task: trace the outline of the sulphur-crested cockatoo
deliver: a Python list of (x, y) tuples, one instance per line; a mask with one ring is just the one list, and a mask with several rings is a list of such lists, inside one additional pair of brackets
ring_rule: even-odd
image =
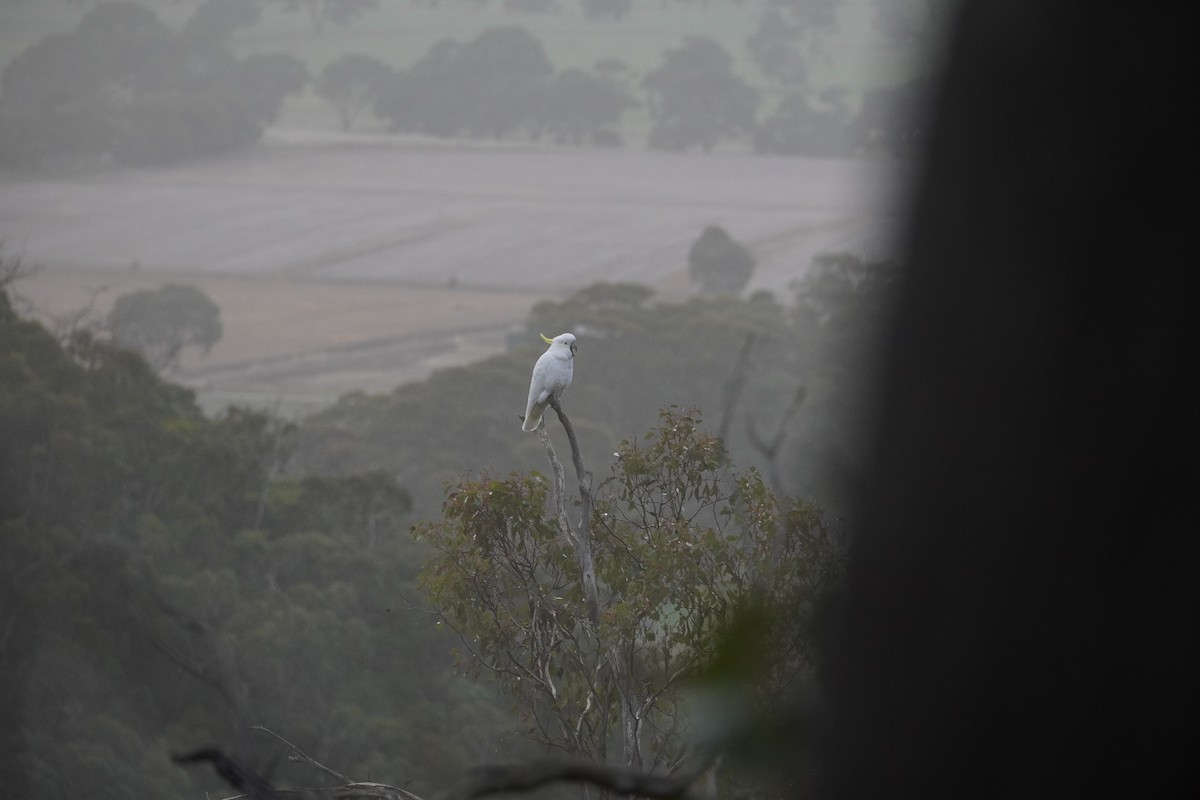
[(573, 360), (577, 349), (575, 336), (570, 333), (563, 333), (551, 339), (542, 334), (541, 338), (550, 345), (548, 349), (539, 357), (533, 369), (528, 400), (522, 429), (526, 431), (534, 431), (538, 426), (551, 397), (558, 397), (570, 385), (573, 374)]

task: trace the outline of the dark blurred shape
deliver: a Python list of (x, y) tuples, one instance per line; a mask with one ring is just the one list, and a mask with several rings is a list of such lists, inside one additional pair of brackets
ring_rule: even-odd
[(704, 294), (739, 294), (752, 277), (756, 262), (753, 256), (745, 246), (731, 237), (723, 227), (716, 225), (707, 225), (688, 251), (688, 274), (693, 284)]
[(350, 130), (357, 116), (377, 99), (384, 86), (396, 76), (395, 70), (387, 64), (373, 57), (357, 53), (348, 53), (325, 66), (315, 84), (314, 93), (334, 106), (338, 113), (343, 132)]
[(270, 800), (274, 795), (274, 791), (270, 784), (253, 772), (244, 767), (215, 747), (210, 746), (197, 749), (188, 753), (171, 755), (172, 760), (182, 764), (206, 761), (211, 763), (216, 773), (231, 786), (254, 800)]
[(708, 153), (720, 143), (737, 140), (753, 133), (756, 127), (755, 112), (759, 99), (759, 93), (734, 72), (732, 57), (722, 44), (706, 36), (687, 36), (681, 46), (666, 51), (662, 63), (643, 78), (647, 107), (653, 123), (647, 142), (650, 148), (681, 151), (697, 147)]
[(581, 0), (581, 6), (585, 16), (592, 20), (606, 20), (617, 21), (627, 15), (632, 9), (632, 0)]
[(309, 77), (304, 63), (284, 53), (255, 53), (239, 59), (224, 46), (233, 32), (257, 19), (257, 10), (230, 0), (207, 0), (179, 34), (162, 24), (154, 12), (137, 2), (101, 2), (87, 11), (74, 32), (49, 35), (25, 49), (0, 72), (0, 168), (39, 169), (79, 161), (112, 159), (125, 166), (164, 165), (232, 150), (254, 142), (278, 118), (286, 96), (303, 90)]
[(498, 139), (510, 135), (528, 122), (537, 104), (537, 86), (555, 72), (542, 42), (521, 26), (489, 27), (471, 41), (461, 43), (451, 39), (441, 39), (409, 69), (401, 71), (381, 89), (374, 106), (376, 116), (388, 120), (390, 129), (444, 137), (466, 135), (470, 137)]
[(139, 290), (119, 296), (106, 318), (106, 323), (116, 344), (139, 351), (155, 370), (161, 371), (175, 366), (184, 348), (194, 346), (206, 353), (221, 339), (223, 331), (219, 307), (201, 290), (189, 284), (169, 284), (156, 289)]
[(1188, 374), (1196, 360), (1192, 346), (1196, 137), (1181, 108), (1192, 73), (1192, 30), (1174, 5), (1137, 14), (1127, 6), (1012, 0), (963, 3), (955, 23), (916, 191), (897, 309), (883, 347), (874, 433), (859, 486), (860, 524), (850, 555), (847, 590), (828, 621), (822, 677), (826, 703), (816, 789), (819, 797), (1178, 796), (1198, 788), (1190, 735), (1197, 719), (1197, 651), (1196, 394)]

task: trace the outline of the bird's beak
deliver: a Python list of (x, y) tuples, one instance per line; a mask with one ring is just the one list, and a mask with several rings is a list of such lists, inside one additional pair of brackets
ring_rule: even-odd
[(549, 338), (543, 333), (539, 333), (539, 335), (543, 341), (549, 344), (553, 344), (553, 339)]
[(572, 355), (576, 354), (577, 349), (577, 345), (574, 341), (570, 345), (570, 350), (572, 354)]

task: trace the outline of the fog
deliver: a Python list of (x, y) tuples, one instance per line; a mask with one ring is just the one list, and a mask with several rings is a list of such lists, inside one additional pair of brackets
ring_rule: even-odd
[[(0, 241), (36, 271), (16, 289), (42, 318), (69, 318), (88, 307), (99, 320), (120, 293), (176, 281), (194, 284), (217, 300), (226, 333), (209, 353), (188, 352), (175, 378), (199, 391), (210, 409), (232, 400), (269, 407), (282, 401), (289, 412), (314, 409), (352, 388), (380, 392), (449, 364), (466, 363), (503, 348), (505, 337), (540, 299), (560, 297), (601, 280), (646, 283), (666, 302), (688, 297), (687, 252), (705, 225), (719, 224), (752, 250), (758, 264), (745, 292), (767, 290), (785, 300), (815, 254), (833, 252), (884, 253), (895, 214), (889, 188), (899, 166), (889, 151), (821, 158), (754, 153), (749, 135), (732, 136), (710, 153), (647, 148), (645, 107), (634, 108), (620, 120), (623, 145), (617, 149), (560, 145), (514, 132), (499, 140), (386, 132), (384, 121), (364, 111), (354, 131), (341, 131), (336, 112), (309, 87), (290, 93), (259, 139), (222, 155), (185, 159), (167, 168), (112, 168), (95, 156), (62, 157), (37, 171), (11, 162), (0, 185)], [(735, 69), (763, 87), (762, 117), (781, 95), (748, 58), (744, 37), (755, 28), (762, 5), (682, 4), (649, 10), (639, 4), (620, 20), (589, 20), (570, 2), (554, 14), (516, 14), (495, 3), (446, 2), (433, 9), (417, 3), (365, 12), (347, 24), (327, 24), (318, 36), (303, 17), (268, 6), (256, 24), (237, 29), (225, 45), (243, 56), (280, 48), (306, 62), (314, 79), (326, 64), (349, 52), (385, 53), (392, 65), (411, 65), (447, 35), (464, 39), (495, 26), (529, 26), (553, 58), (568, 58), (582, 41), (592, 58), (633, 58), (622, 81), (641, 104), (639, 81), (688, 35), (713, 35), (734, 57)], [(857, 102), (868, 88), (902, 82), (897, 45), (874, 30), (867, 4), (847, 3), (826, 47), (839, 56), (817, 59)], [(45, 33), (68, 33), (90, 7), (7, 3), (4, 50), (13, 59)], [(149, 3), (166, 27), (182, 28), (197, 3)], [(454, 336), (455, 352), (428, 352), (414, 343)], [(585, 63), (551, 63), (555, 70), (593, 67)]]
[[(898, 276), (901, 201), (923, 133), (919, 115), (938, 3), (517, 0), (143, 0), (139, 2), (0, 0), (0, 651), (0, 787), (26, 798), (268, 795), (267, 785), (325, 787), (324, 796), (443, 797), (476, 764), (561, 756), (662, 776), (691, 757), (690, 723), (723, 729), (725, 711), (704, 710), (704, 683), (736, 691), (716, 704), (783, 706), (813, 669), (813, 599), (840, 579), (852, 516), (840, 489), (856, 462), (866, 370)], [(579, 339), (574, 379), (548, 432), (522, 433), (519, 419), (541, 338), (571, 329)], [(498, 590), (454, 584), (454, 554), (479, 553), (488, 575), (501, 573), (505, 535), (542, 559)], [(773, 776), (719, 772), (739, 796), (783, 796)], [(744, 622), (763, 658), (724, 666)], [(461, 610), (511, 598), (496, 631)], [(551, 493), (547, 476), (566, 462), (581, 470)], [(599, 568), (583, 555), (595, 523)], [(753, 624), (765, 596), (778, 617)]]
[[(98, 3), (0, 1), (0, 792), (21, 798), (272, 797), (464, 798), (539, 786), (538, 797), (1186, 796), (1196, 788), (1190, 734), (1197, 712), (1196, 397), (1190, 386), (1195, 136), (1176, 110), (1192, 76), (1189, 9), (1145, 15), (1062, 2), (754, 2), (225, 0)], [(532, 364), (553, 356), (559, 403), (535, 434), (519, 426)], [(948, 8), (949, 48), (936, 39)]]

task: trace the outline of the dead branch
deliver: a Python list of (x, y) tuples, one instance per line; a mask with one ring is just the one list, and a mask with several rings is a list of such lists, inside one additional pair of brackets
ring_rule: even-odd
[(322, 764), (306, 754), (298, 747), (278, 734), (261, 725), (252, 725), (250, 729), (263, 732), (273, 737), (290, 749), (294, 755), (289, 756), (288, 760), (294, 763), (303, 763), (317, 770), (325, 773), (346, 784), (355, 783), (352, 779)]
[(573, 536), (571, 533), (565, 504), (565, 482), (562, 464), (557, 458), (551, 442), (542, 424), (538, 429), (555, 474), (557, 510), (561, 525), (566, 525), (565, 534), (573, 545), (580, 564), (584, 594), (588, 604), (590, 621), (596, 629), (600, 621), (600, 608), (595, 568), (591, 550), (590, 533), (590, 521), (592, 505), (591, 477), (585, 470), (577, 438), (573, 428), (557, 397), (552, 395), (549, 402), (554, 409), (567, 434), (571, 449), (573, 463), (576, 471), (581, 501), (580, 520)]
[(782, 445), (787, 433), (787, 426), (800, 409), (807, 396), (807, 388), (802, 383), (797, 388), (789, 405), (782, 416), (770, 441), (763, 440), (759, 435), (752, 419), (746, 418), (746, 433), (752, 445), (766, 460), (772, 489), (779, 495), (783, 490), (778, 464), (779, 458), (782, 451)]
[(750, 356), (758, 336), (753, 332), (747, 333), (740, 352), (734, 364), (734, 368), (724, 385), (722, 395), (722, 416), (718, 427), (717, 436), (723, 441), (728, 441), (728, 433), (739, 397), (746, 384), (746, 377), (750, 363)]

